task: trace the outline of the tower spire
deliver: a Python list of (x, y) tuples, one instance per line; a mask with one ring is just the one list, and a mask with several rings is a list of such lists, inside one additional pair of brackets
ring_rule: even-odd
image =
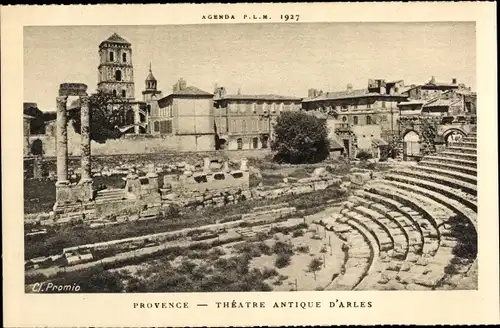
[(149, 71), (151, 74), (152, 70), (151, 65), (151, 61), (150, 60), (149, 67)]

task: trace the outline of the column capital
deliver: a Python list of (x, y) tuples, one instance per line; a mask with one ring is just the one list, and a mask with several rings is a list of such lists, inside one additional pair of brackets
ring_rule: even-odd
[(56, 100), (58, 104), (60, 103), (64, 103), (64, 105), (67, 101), (68, 96), (58, 96), (57, 95)]
[(88, 107), (89, 101), (89, 97), (88, 95), (86, 96), (81, 96), (79, 97), (80, 101), (80, 103), (83, 107), (83, 105), (87, 105)]

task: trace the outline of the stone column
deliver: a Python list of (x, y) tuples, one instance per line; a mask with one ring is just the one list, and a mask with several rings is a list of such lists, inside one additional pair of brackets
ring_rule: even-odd
[(224, 161), (223, 166), (223, 171), (227, 173), (229, 172), (229, 165), (228, 161)]
[(81, 182), (87, 182), (92, 180), (91, 171), (91, 157), (90, 134), (90, 117), (88, 100), (88, 96), (80, 96), (81, 110)]
[(134, 124), (137, 124), (134, 126), (134, 130), (135, 134), (139, 134), (140, 130), (139, 130), (140, 118), (140, 109), (138, 105), (134, 105)]
[(58, 96), (57, 99), (57, 105), (56, 128), (56, 145), (57, 167), (57, 181), (56, 185), (68, 185), (69, 183), (67, 176), (68, 153), (67, 140), (67, 123), (66, 108), (67, 96)]

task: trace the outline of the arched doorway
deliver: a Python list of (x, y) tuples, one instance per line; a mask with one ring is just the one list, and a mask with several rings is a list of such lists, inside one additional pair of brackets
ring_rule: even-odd
[(39, 139), (35, 139), (37, 140), (34, 140), (31, 146), (31, 154), (36, 156), (41, 155), (43, 155), (43, 144), (41, 140)]
[(262, 147), (264, 149), (268, 148), (268, 143), (269, 137), (267, 135), (263, 135), (261, 139)]
[(447, 147), (450, 144), (448, 143), (459, 142), (465, 135), (464, 133), (458, 130), (451, 130), (453, 131), (446, 132), (445, 135), (445, 142)]
[(125, 125), (129, 125), (134, 124), (134, 111), (132, 110), (128, 110), (126, 113), (125, 121)]
[(420, 136), (414, 131), (408, 131), (410, 132), (406, 133), (403, 139), (404, 145), (404, 155), (409, 156), (419, 156), (420, 154)]
[(252, 140), (252, 147), (253, 149), (257, 149), (258, 147), (258, 138), (254, 137)]

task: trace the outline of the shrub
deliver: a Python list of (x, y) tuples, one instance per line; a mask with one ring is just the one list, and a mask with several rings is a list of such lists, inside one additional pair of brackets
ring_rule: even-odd
[(303, 253), (309, 253), (310, 249), (309, 246), (305, 245), (297, 247), (297, 251)]
[(294, 238), (299, 237), (304, 235), (304, 231), (302, 230), (297, 230), (293, 232), (292, 235)]
[(275, 266), (278, 268), (283, 268), (289, 265), (291, 261), (291, 259), (290, 255), (286, 254), (279, 254), (275, 261)]

